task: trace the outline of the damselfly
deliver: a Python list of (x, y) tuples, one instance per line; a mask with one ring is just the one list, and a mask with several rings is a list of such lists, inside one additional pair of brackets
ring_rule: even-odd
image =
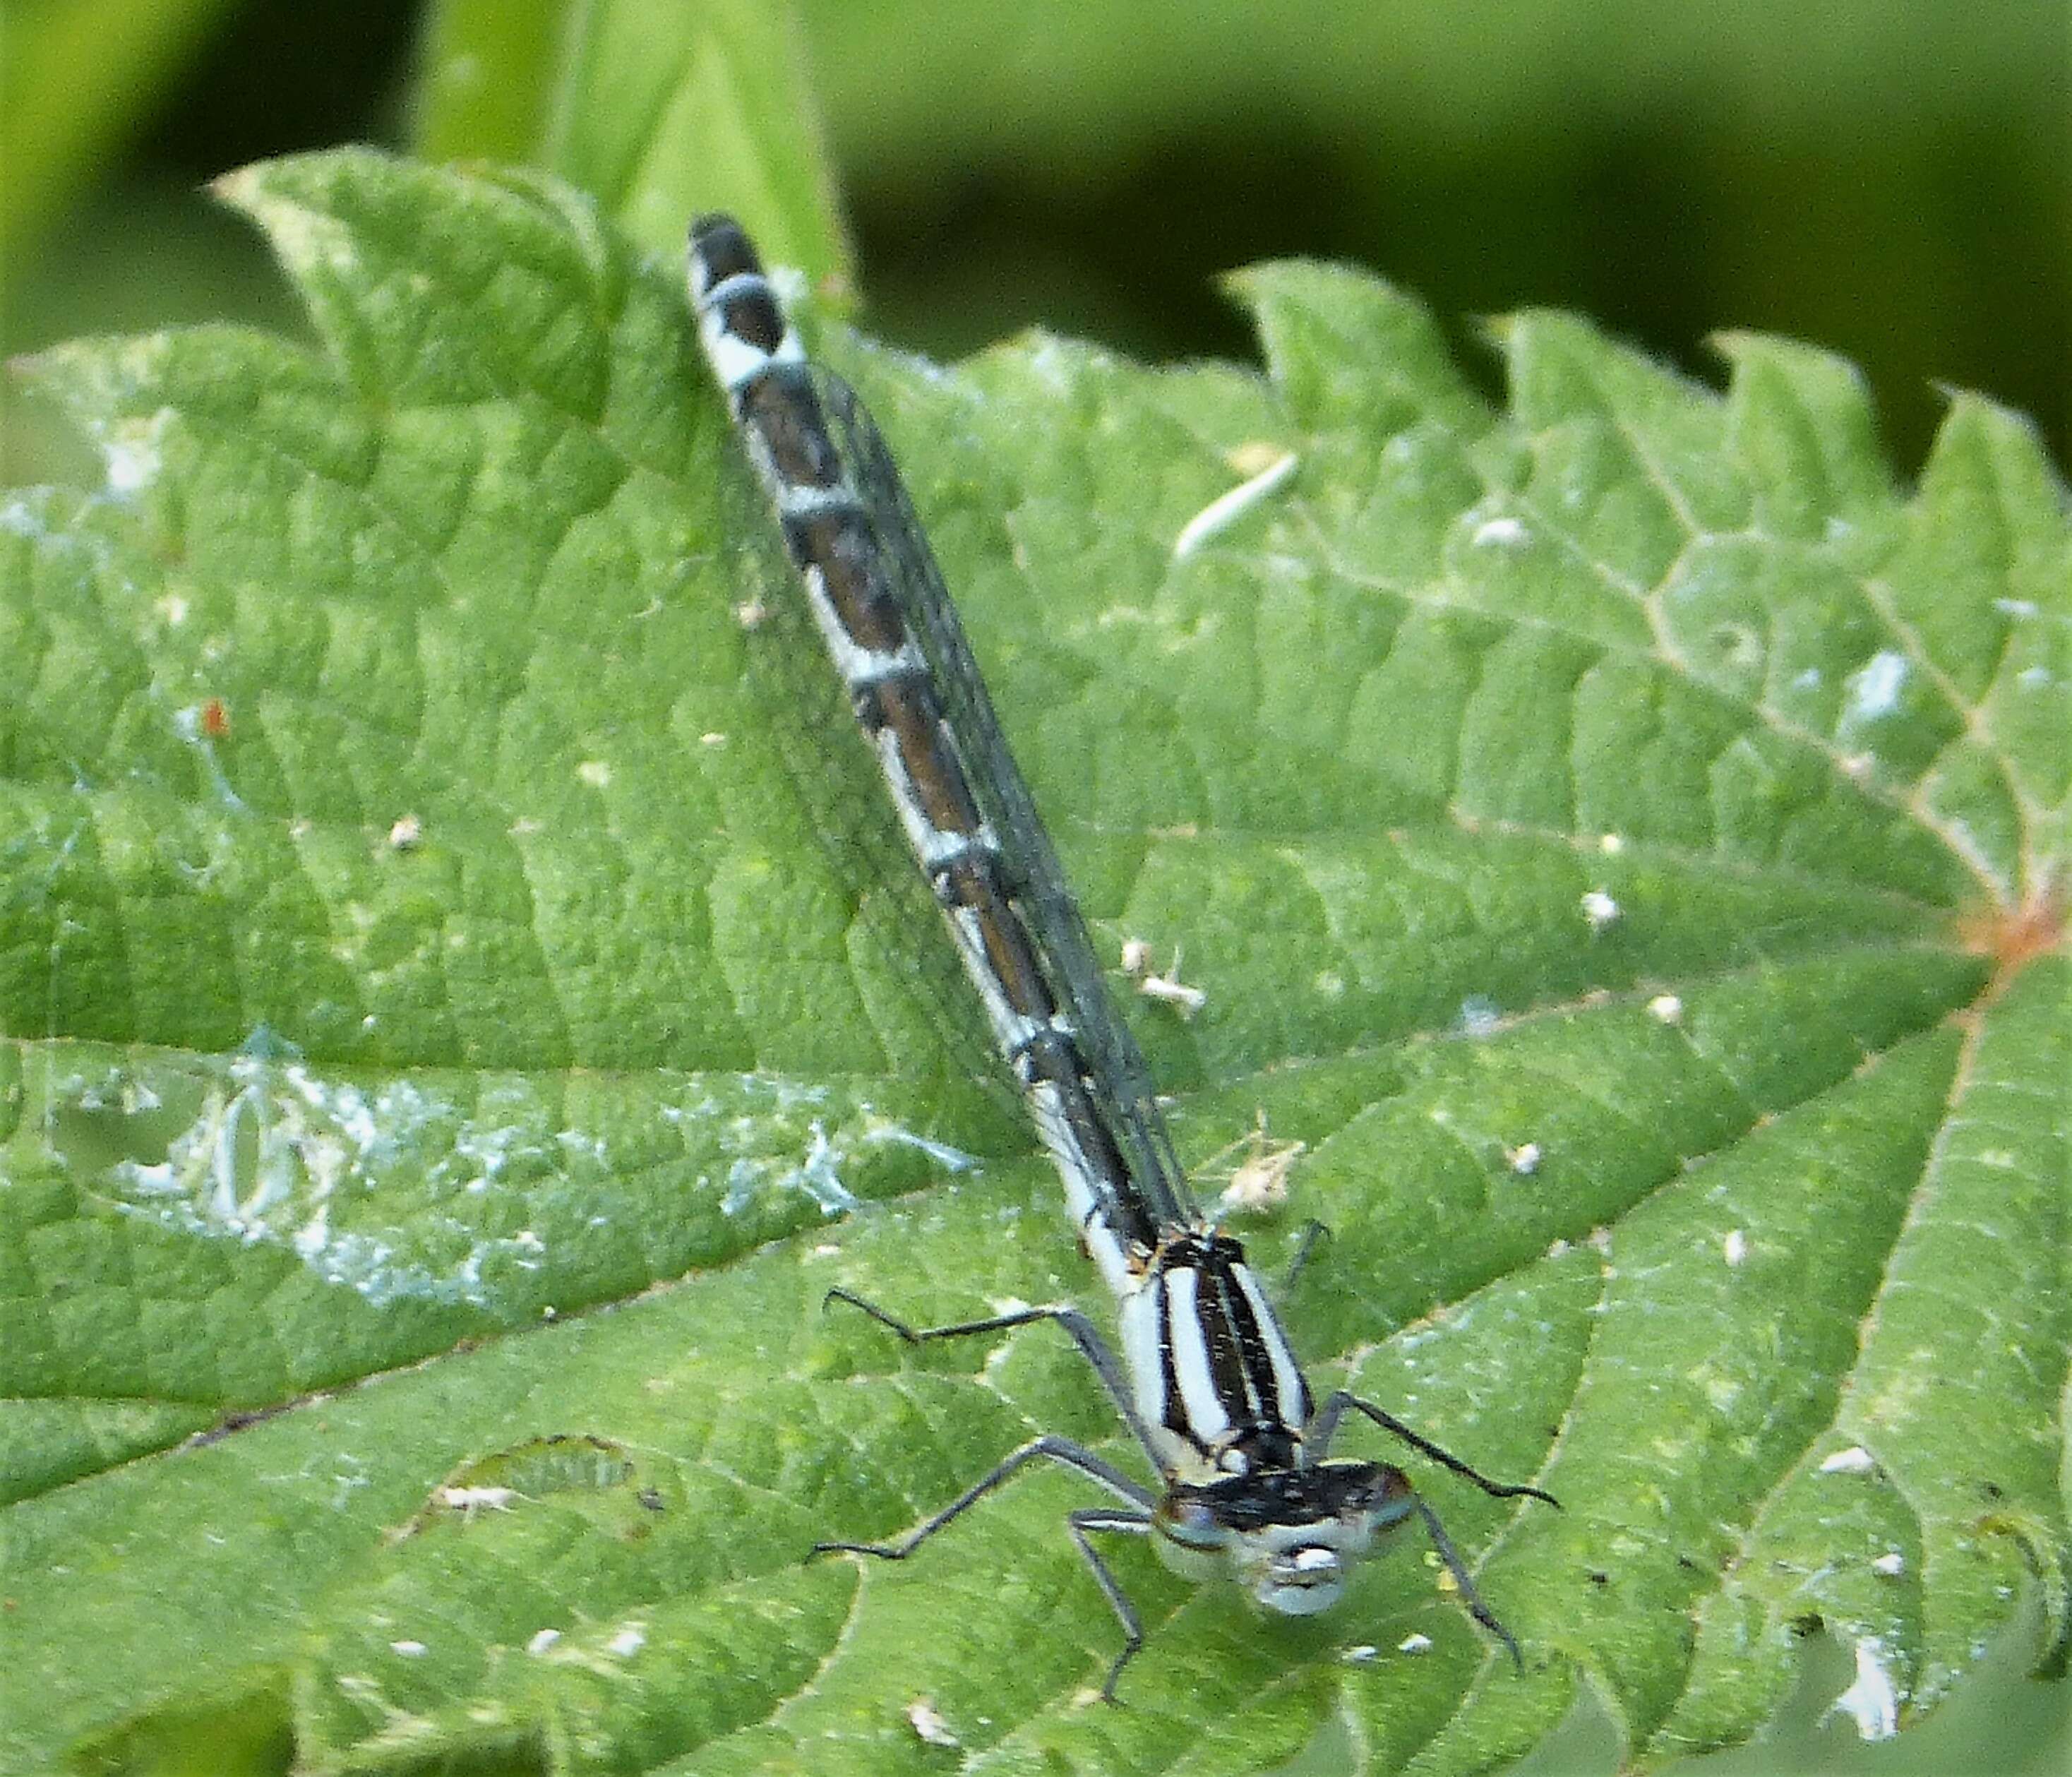
[(1434, 1512), (1396, 1466), (1326, 1454), (1346, 1413), (1359, 1413), (1494, 1496), (1552, 1499), (1538, 1488), (1493, 1483), (1374, 1405), (1341, 1390), (1318, 1405), (1242, 1246), (1201, 1212), (1186, 1187), (1141, 1053), (1112, 1002), (1088, 936), (884, 441), (848, 385), (808, 364), (750, 243), (731, 219), (707, 216), (691, 229), (689, 282), (704, 347), (774, 512), (809, 606), (1039, 1136), (1057, 1167), (1082, 1239), (1118, 1302), (1120, 1361), (1083, 1314), (1071, 1306), (1038, 1306), (948, 1326), (915, 1328), (845, 1290), (832, 1291), (911, 1343), (979, 1335), (1047, 1320), (1062, 1327), (1083, 1353), (1161, 1480), (1155, 1492), (1080, 1443), (1052, 1434), (1031, 1439), (898, 1542), (824, 1542), (815, 1549), (902, 1559), (1030, 1464), (1048, 1461), (1084, 1475), (1121, 1503), (1071, 1512), (1067, 1528), (1123, 1627), (1124, 1644), (1102, 1687), (1108, 1697), (1144, 1638), (1139, 1616), (1091, 1538), (1107, 1532), (1149, 1535), (1169, 1564), (1191, 1577), (1231, 1575), (1267, 1609), (1296, 1616), (1326, 1610), (1380, 1533), (1414, 1516), (1420, 1520), (1471, 1614), (1519, 1660), (1517, 1643), (1485, 1605)]

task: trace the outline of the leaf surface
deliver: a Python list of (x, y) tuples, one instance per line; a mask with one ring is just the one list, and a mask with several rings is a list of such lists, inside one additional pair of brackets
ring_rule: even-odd
[[(944, 372), (820, 330), (898, 448), (1004, 716), (1102, 943), (1143, 937), (1207, 995), (1198, 1017), (1132, 1006), (1193, 1162), (1255, 1126), (1303, 1143), (1293, 1215), (1252, 1236), (1272, 1265), (1312, 1215), (1333, 1232), (1289, 1306), (1305, 1355), (1488, 1472), (1549, 1487), (1567, 1508), (1512, 1510), (1424, 1468), (1417, 1478), (1528, 1656), (1522, 1677), (1474, 1631), (1408, 1537), (1329, 1619), (1269, 1625), (1126, 1547), (1116, 1563), (1150, 1631), (1116, 1711), (1087, 1705), (1117, 1632), (1058, 1522), (1083, 1497), (1065, 1476), (1030, 1477), (900, 1569), (800, 1562), (816, 1536), (885, 1537), (918, 1522), (1039, 1427), (1129, 1457), (1088, 1376), (1045, 1330), (908, 1359), (869, 1323), (820, 1313), (837, 1281), (924, 1322), (1089, 1293), (1046, 1170), (958, 1044), (954, 960), (918, 886), (845, 866), (813, 832), (830, 800), (883, 826), (865, 759), (816, 692), (746, 667), (740, 603), (787, 596), (688, 329), (680, 287), (557, 187), (341, 154), (259, 167), (232, 182), (309, 304), (321, 352), (224, 328), (63, 348), (36, 368), (104, 450), (105, 487), (15, 495), (0, 523), (0, 1382), (10, 1769), (236, 1743), (249, 1769), (911, 1770), (925, 1698), (976, 1770), (1260, 1770), (1338, 1723), (1367, 1770), (1485, 1771), (1531, 1747), (1590, 1686), (1642, 1760), (1745, 1738), (1782, 1697), (1806, 1623), (1836, 1628), (1912, 1713), (1945, 1693), (2033, 1585), (2054, 1638), (2066, 1623), (2066, 973), (2061, 895), (2072, 742), (2072, 570), (2063, 495), (2018, 419), (1959, 397), (1918, 490), (1893, 485), (1848, 368), (1799, 345), (1736, 337), (1717, 397), (1554, 315), (1503, 325), (1509, 405), (1489, 410), (1413, 303), (1353, 272), (1289, 263), (1244, 274), (1266, 368), (1145, 369), (1039, 336)], [(1295, 454), (1293, 477), (1175, 560), (1174, 539), (1271, 451)], [(800, 784), (809, 747), (840, 796)]]

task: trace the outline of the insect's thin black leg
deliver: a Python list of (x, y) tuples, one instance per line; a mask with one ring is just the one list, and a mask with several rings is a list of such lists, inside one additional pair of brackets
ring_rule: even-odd
[(1522, 1652), (1514, 1636), (1487, 1606), (1433, 1508), (1424, 1500), (1413, 1497), (1412, 1502), (1424, 1524), (1435, 1549), (1458, 1586), (1463, 1603), (1474, 1619), (1506, 1647), (1519, 1672), (1523, 1672)]
[(845, 1289), (836, 1287), (828, 1290), (824, 1302), (839, 1301), (856, 1307), (911, 1344), (1006, 1330), (1042, 1321), (1055, 1322), (1067, 1331), (1094, 1371), (1137, 1441), (1156, 1467), (1158, 1464), (1157, 1450), (1137, 1413), (1120, 1364), (1087, 1316), (1070, 1306), (1042, 1306), (968, 1322), (915, 1329), (877, 1305)]
[(1531, 1497), (1560, 1508), (1560, 1501), (1552, 1495), (1534, 1486), (1497, 1483), (1416, 1432), (1386, 1410), (1341, 1389), (1332, 1394), (1313, 1418), (1304, 1435), (1312, 1462), (1321, 1460), (1328, 1450), (1346, 1409), (1357, 1411), (1431, 1459), (1471, 1482), (1494, 1498)]
[(1067, 1519), (1071, 1532), (1123, 1629), (1125, 1643), (1108, 1672), (1100, 1693), (1105, 1702), (1118, 1703), (1115, 1689), (1124, 1669), (1141, 1648), (1144, 1639), (1141, 1620), (1133, 1604), (1087, 1537), (1091, 1532), (1146, 1535), (1151, 1528), (1149, 1519), (1139, 1512), (1121, 1513), (1106, 1509), (1092, 1508), (1073, 1512)]
[(1280, 1294), (1284, 1302), (1292, 1298), (1298, 1281), (1318, 1245), (1330, 1240), (1330, 1228), (1322, 1222), (1312, 1217), (1305, 1221), (1297, 1237), (1296, 1246), (1289, 1262), (1281, 1282)]
[[(1148, 1491), (1083, 1446), (1058, 1435), (1045, 1434), (1019, 1447), (957, 1498), (904, 1536), (890, 1544), (872, 1544), (838, 1540), (816, 1542), (811, 1555), (841, 1552), (866, 1554), (891, 1561), (904, 1560), (923, 1543), (1031, 1462), (1040, 1460), (1052, 1461), (1087, 1476), (1139, 1510), (1128, 1513), (1104, 1512), (1104, 1528), (1121, 1528), (1124, 1521), (1148, 1531), (1155, 1501)], [(1125, 1628), (1135, 1627), (1133, 1613), (1125, 1619)]]

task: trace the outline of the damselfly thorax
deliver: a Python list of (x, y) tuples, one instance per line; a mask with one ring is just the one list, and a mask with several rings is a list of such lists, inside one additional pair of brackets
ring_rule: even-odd
[(823, 1542), (816, 1549), (901, 1559), (1034, 1461), (1075, 1469), (1122, 1503), (1073, 1512), (1067, 1525), (1123, 1627), (1125, 1644), (1106, 1676), (1106, 1695), (1143, 1640), (1139, 1617), (1090, 1537), (1110, 1532), (1150, 1536), (1167, 1563), (1193, 1577), (1234, 1577), (1260, 1604), (1284, 1615), (1313, 1615), (1338, 1598), (1351, 1568), (1382, 1533), (1412, 1516), (1420, 1520), (1471, 1613), (1518, 1658), (1517, 1643), (1485, 1605), (1435, 1514), (1396, 1466), (1326, 1455), (1345, 1413), (1358, 1412), (1494, 1495), (1550, 1497), (1536, 1488), (1492, 1483), (1375, 1405), (1342, 1390), (1318, 1405), (1267, 1294), (1237, 1242), (1203, 1216), (1186, 1186), (1142, 1055), (1116, 1010), (1048, 835), (1001, 729), (956, 614), (885, 442), (847, 385), (811, 365), (743, 232), (727, 217), (705, 216), (691, 230), (689, 282), (701, 337), (824, 644), (1034, 1127), (1060, 1174), (1074, 1224), (1117, 1304), (1120, 1359), (1078, 1309), (1050, 1306), (919, 1330), (844, 1290), (831, 1291), (911, 1342), (972, 1335), (1046, 1320), (1063, 1326), (1090, 1363), (1160, 1479), (1156, 1492), (1083, 1446), (1057, 1436), (1035, 1437), (896, 1543)]

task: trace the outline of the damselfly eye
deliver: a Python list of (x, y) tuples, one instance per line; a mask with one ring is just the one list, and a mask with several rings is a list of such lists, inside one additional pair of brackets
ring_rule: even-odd
[(1155, 1521), (1160, 1535), (1186, 1549), (1214, 1553), (1227, 1543), (1229, 1531), (1207, 1503), (1168, 1495), (1157, 1508)]

